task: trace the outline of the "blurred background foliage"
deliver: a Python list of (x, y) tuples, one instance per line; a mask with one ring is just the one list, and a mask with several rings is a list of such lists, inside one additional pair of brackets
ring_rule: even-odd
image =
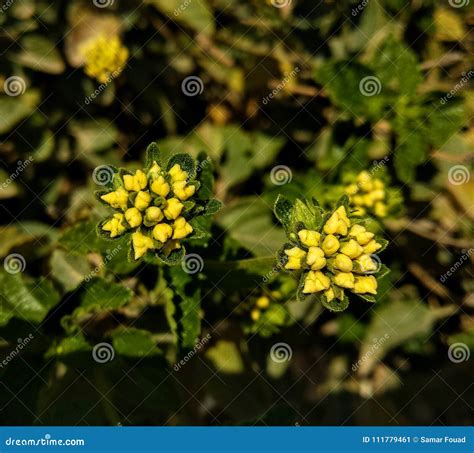
[[(94, 2), (17, 0), (5, 3), (0, 14), (0, 142), (2, 219), (0, 249), (2, 259), (18, 253), (24, 260), (23, 272), (0, 271), (0, 345), (2, 357), (11, 358), (0, 367), (1, 422), (8, 424), (470, 424), (473, 400), (472, 359), (456, 363), (449, 359), (448, 346), (459, 342), (474, 348), (472, 253), (474, 112), (472, 69), (474, 9), (468, 1), (402, 0), (338, 1), (193, 0), (101, 1)], [(388, 216), (374, 220), (374, 226), (392, 242), (382, 258), (392, 271), (383, 284), (381, 300), (374, 306), (355, 301), (344, 314), (334, 314), (311, 302), (294, 301), (295, 281), (272, 270), (240, 265), (238, 259), (272, 256), (286, 239), (272, 214), (272, 205), (279, 192), (291, 197), (312, 196), (329, 206), (361, 170), (378, 171), (397, 198)], [(214, 165), (216, 196), (226, 204), (213, 223), (211, 240), (188, 250), (205, 258), (202, 272), (190, 276), (181, 269), (128, 263), (126, 245), (97, 238), (94, 225), (107, 211), (94, 200), (93, 170), (102, 164), (139, 168), (147, 144), (155, 139), (164, 153), (207, 151)], [(102, 84), (84, 74), (83, 44), (100, 35), (119, 36), (129, 55), (123, 70)], [(112, 343), (116, 357), (108, 363), (95, 362), (91, 350), (100, 342)], [(291, 345), (292, 359), (279, 364), (269, 358), (269, 351), (277, 341)], [(286, 184), (277, 185), (270, 175), (277, 165), (292, 169)], [(198, 77), (200, 92), (186, 95), (185, 78)], [(31, 333), (34, 339), (12, 358), (12, 352)], [(11, 94), (11, 77), (19, 77), (19, 92)], [(191, 352), (192, 358), (177, 371), (172, 367)], [(196, 352), (195, 343), (208, 334), (211, 339)], [(462, 182), (452, 177), (460, 169)]]

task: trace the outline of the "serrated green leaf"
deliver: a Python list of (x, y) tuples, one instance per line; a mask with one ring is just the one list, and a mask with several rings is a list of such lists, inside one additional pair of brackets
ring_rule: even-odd
[(112, 343), (116, 353), (128, 357), (137, 358), (151, 356), (161, 354), (161, 352), (157, 347), (155, 341), (154, 341), (150, 332), (142, 329), (132, 328), (120, 328), (111, 333)]

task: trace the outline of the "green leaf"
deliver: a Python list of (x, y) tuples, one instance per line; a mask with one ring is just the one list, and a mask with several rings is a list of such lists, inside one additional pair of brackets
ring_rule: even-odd
[(99, 152), (108, 149), (118, 141), (118, 129), (109, 119), (101, 118), (95, 118), (92, 120), (70, 121), (69, 126), (72, 134), (77, 141), (77, 145), (76, 149), (78, 154)]
[(214, 189), (214, 183), (213, 166), (212, 161), (208, 155), (204, 152), (200, 152), (198, 156), (197, 174), (198, 172), (197, 178), (201, 184), (201, 185), (197, 193), (198, 198), (202, 200), (207, 200), (212, 197)]
[(58, 281), (66, 292), (72, 291), (77, 288), (91, 271), (91, 267), (87, 260), (84, 256), (76, 254), (68, 253), (62, 250), (55, 250), (51, 256), (50, 261), (51, 273), (55, 280)]
[(60, 299), (59, 293), (54, 288), (50, 282), (46, 280), (38, 280), (30, 284), (26, 283), (21, 273), (10, 274), (0, 270), (0, 326), (5, 326), (12, 317), (17, 318), (35, 323), (41, 322), (45, 317), (50, 309), (56, 305)]
[(399, 143), (395, 151), (394, 164), (397, 175), (402, 181), (408, 183), (414, 180), (416, 172), (416, 167), (420, 164), (424, 162), (428, 149), (428, 144), (422, 135), (418, 133), (413, 133), (413, 131), (408, 131), (399, 136)]
[(206, 358), (211, 361), (215, 369), (218, 373), (231, 374), (241, 374), (244, 370), (244, 363), (239, 349), (235, 343), (227, 340), (219, 340), (218, 342), (207, 350), (205, 354)]
[(321, 302), (323, 306), (331, 311), (336, 312), (340, 312), (344, 311), (348, 308), (349, 304), (349, 300), (346, 294), (342, 300), (335, 298), (331, 301), (328, 301), (326, 297), (323, 294), (320, 298)]
[(85, 287), (85, 289), (80, 298), (81, 302), (80, 307), (88, 311), (105, 310), (112, 310), (117, 309), (125, 305), (131, 301), (133, 294), (131, 290), (122, 285), (104, 280), (100, 278), (93, 278)]
[(290, 200), (280, 194), (275, 201), (274, 209), (274, 213), (276, 217), (280, 222), (286, 230), (288, 229), (291, 221), (291, 215), (293, 208), (293, 204)]
[(162, 163), (161, 153), (156, 142), (152, 142), (147, 148), (145, 154), (145, 170), (149, 170), (155, 161), (161, 167)]
[(14, 97), (5, 95), (0, 96), (0, 134), (3, 134), (9, 131), (22, 120), (32, 114), (35, 110), (40, 100), (40, 92), (37, 90), (29, 90), (22, 95)]
[(122, 327), (115, 330), (112, 334), (112, 343), (116, 353), (126, 357), (138, 358), (156, 355), (161, 353), (152, 337), (152, 334), (148, 331), (135, 328), (124, 328)]

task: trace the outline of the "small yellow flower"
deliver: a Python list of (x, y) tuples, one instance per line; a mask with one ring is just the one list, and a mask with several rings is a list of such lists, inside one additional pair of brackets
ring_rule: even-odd
[(189, 198), (193, 195), (194, 195), (196, 188), (194, 185), (187, 185), (186, 181), (179, 181), (174, 183), (173, 184), (173, 192), (176, 197), (183, 201), (187, 200)]
[(354, 275), (350, 272), (338, 272), (340, 273), (336, 273), (333, 279), (334, 283), (339, 286), (343, 288), (347, 288), (350, 289), (354, 287)]
[(81, 49), (85, 62), (85, 66), (84, 70), (87, 75), (96, 79), (102, 83), (108, 83), (122, 72), (128, 58), (128, 49), (122, 45), (120, 39), (117, 35), (111, 36), (106, 36), (101, 34), (94, 39), (87, 42)]
[(347, 227), (344, 221), (341, 220), (337, 212), (334, 212), (331, 216), (326, 222), (324, 226), (323, 231), (327, 234), (337, 234), (346, 235), (347, 233)]
[(156, 194), (160, 196), (165, 197), (169, 194), (170, 190), (170, 185), (168, 184), (163, 176), (158, 176), (151, 184), (151, 190)]
[(323, 293), (326, 297), (328, 302), (330, 302), (335, 298), (335, 294), (333, 289), (331, 287)]
[(288, 261), (285, 265), (285, 268), (289, 270), (297, 270), (301, 268), (302, 261), (306, 254), (307, 253), (303, 250), (302, 250), (297, 247), (293, 247), (293, 248), (286, 250), (285, 249), (285, 253), (288, 257)]
[(355, 259), (359, 257), (364, 251), (364, 250), (360, 244), (354, 240), (350, 238), (349, 242), (343, 244), (341, 248), (340, 252), (352, 259)]
[(266, 296), (262, 296), (258, 298), (256, 302), (256, 306), (261, 309), (265, 309), (269, 307), (270, 303), (270, 299)]
[(175, 239), (182, 239), (189, 235), (193, 230), (192, 226), (188, 223), (187, 223), (185, 218), (184, 217), (180, 217), (175, 220), (175, 221), (173, 225), (173, 234), (172, 238)]
[(373, 201), (380, 201), (384, 199), (385, 197), (385, 191), (382, 189), (376, 189), (369, 193)]
[(364, 246), (363, 251), (366, 254), (372, 254), (379, 250), (382, 246), (382, 245), (378, 243), (373, 239), (371, 241), (367, 243), (368, 244)]
[(379, 201), (375, 203), (374, 210), (375, 215), (379, 217), (385, 217), (387, 214), (387, 207), (385, 203)]
[(256, 322), (260, 317), (261, 315), (260, 310), (256, 309), (253, 309), (250, 314), (252, 320)]
[(340, 244), (338, 240), (334, 235), (330, 234), (324, 238), (322, 245), (322, 248), (326, 256), (334, 254), (339, 248)]
[(344, 206), (341, 206), (335, 211), (338, 215), (340, 220), (344, 222), (347, 227), (350, 227), (351, 223), (349, 218), (348, 218), (346, 210)]
[(142, 221), (142, 216), (139, 210), (138, 209), (134, 207), (135, 208), (129, 208), (125, 213), (125, 218), (130, 226), (130, 227), (135, 228), (141, 225)]
[(350, 195), (348, 196), (352, 196), (354, 195), (358, 192), (359, 188), (357, 184), (349, 184), (345, 189), (346, 194)]
[(368, 172), (364, 170), (357, 176), (357, 182), (360, 188), (365, 192), (369, 192), (374, 189), (373, 188), (373, 184), (372, 179), (369, 173), (370, 172)]
[(321, 291), (326, 290), (330, 287), (330, 279), (320, 271), (309, 271), (306, 277), (303, 290), (303, 293), (313, 293)]
[(353, 268), (353, 264), (351, 259), (347, 256), (341, 253), (340, 253), (336, 255), (336, 256), (333, 264), (335, 268), (341, 270), (339, 271), (347, 272), (351, 272)]
[(181, 167), (179, 164), (175, 164), (168, 172), (169, 176), (170, 175), (173, 182), (184, 181), (186, 181), (188, 176), (187, 172), (181, 169)]
[(164, 243), (171, 237), (173, 233), (173, 229), (172, 228), (169, 224), (162, 223), (155, 226), (152, 233), (154, 238), (159, 241), (159, 242)]
[(166, 208), (163, 211), (163, 212), (165, 216), (168, 220), (173, 220), (179, 217), (184, 207), (184, 205), (176, 198), (171, 198), (167, 200)]
[(146, 191), (139, 191), (136, 196), (134, 204), (136, 208), (140, 210), (141, 211), (145, 210), (149, 205), (151, 201), (151, 195)]
[(384, 189), (385, 187), (385, 186), (384, 182), (380, 179), (377, 178), (373, 180), (374, 188), (375, 189)]
[(364, 254), (358, 258), (357, 262), (359, 265), (362, 272), (366, 273), (370, 272), (378, 270), (377, 269), (377, 263), (372, 259), (371, 255), (367, 254)]
[(309, 247), (315, 247), (319, 245), (321, 234), (318, 232), (310, 230), (303, 229), (298, 232), (298, 236), (302, 244)]
[(368, 293), (371, 294), (377, 294), (377, 281), (375, 277), (371, 275), (372, 276), (366, 276), (356, 277), (354, 285), (353, 292), (360, 294)]
[(374, 201), (371, 195), (371, 193), (366, 193), (368, 194), (363, 195), (363, 204), (368, 207), (373, 207), (374, 203)]
[(126, 226), (123, 224), (124, 216), (125, 215), (117, 213), (115, 214), (114, 214), (112, 219), (103, 224), (102, 228), (105, 232), (106, 231), (110, 232), (110, 237), (112, 238), (116, 237), (120, 235), (126, 230)]
[(134, 175), (123, 175), (124, 185), (125, 189), (129, 191), (135, 191), (137, 192), (146, 188), (147, 184), (147, 178), (145, 173), (141, 170), (137, 170)]
[(153, 206), (148, 208), (147, 208), (145, 212), (145, 219), (150, 223), (154, 223), (159, 222), (163, 220), (164, 216), (161, 209), (157, 207)]
[(361, 225), (354, 225), (349, 232), (349, 236), (354, 237), (361, 246), (367, 245), (374, 236), (374, 234), (370, 232), (369, 232)]
[(309, 247), (308, 253), (306, 259), (306, 263), (310, 266), (312, 270), (319, 270), (326, 266), (326, 260), (324, 252), (321, 248), (317, 247)]
[(153, 161), (153, 163), (148, 172), (148, 176), (151, 180), (155, 180), (159, 177), (161, 172), (161, 168), (157, 163), (156, 161)]
[(141, 257), (150, 249), (154, 249), (153, 239), (145, 235), (138, 231), (132, 234), (132, 242), (134, 251), (135, 259), (139, 259)]
[(107, 203), (113, 208), (125, 210), (127, 207), (129, 193), (123, 187), (119, 187), (117, 190), (101, 196), (101, 199)]

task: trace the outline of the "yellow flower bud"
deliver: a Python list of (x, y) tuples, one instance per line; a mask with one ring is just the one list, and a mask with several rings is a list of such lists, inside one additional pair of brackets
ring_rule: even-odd
[(139, 191), (136, 196), (134, 204), (136, 208), (140, 210), (141, 211), (145, 210), (149, 205), (151, 201), (151, 195), (146, 191)]
[(363, 204), (368, 207), (372, 207), (374, 203), (374, 201), (372, 198), (371, 193), (366, 193), (368, 194), (363, 195)]
[(377, 281), (375, 277), (371, 275), (372, 276), (366, 276), (356, 277), (354, 285), (353, 292), (360, 294), (368, 293), (371, 294), (377, 294)]
[(173, 220), (179, 217), (184, 207), (184, 205), (176, 198), (171, 198), (167, 200), (166, 208), (162, 211), (167, 219), (172, 220)]
[(373, 233), (369, 232), (361, 225), (354, 225), (351, 229), (349, 233), (349, 236), (354, 237), (361, 246), (365, 245), (374, 237)]
[(123, 214), (117, 214), (119, 213), (115, 214), (114, 214), (112, 219), (103, 224), (102, 228), (105, 232), (106, 231), (110, 232), (110, 237), (112, 238), (116, 237), (120, 235), (126, 230), (126, 226), (123, 223), (124, 218)]
[(364, 253), (369, 254), (375, 253), (377, 251), (383, 246), (374, 240), (372, 240), (366, 245), (365, 245), (363, 249)]
[(322, 248), (326, 256), (334, 254), (339, 248), (340, 245), (338, 240), (334, 235), (330, 234), (324, 238), (322, 245)]
[(152, 182), (151, 186), (151, 190), (156, 194), (160, 196), (165, 197), (169, 194), (170, 190), (170, 185), (168, 184), (163, 176), (159, 176)]
[(130, 226), (130, 227), (135, 228), (141, 225), (142, 221), (142, 216), (140, 212), (137, 208), (129, 208), (125, 213), (125, 218)]
[(349, 288), (349, 289), (354, 287), (354, 275), (350, 272), (338, 272), (340, 273), (336, 273), (333, 279), (334, 283), (339, 286), (345, 288)]
[(377, 178), (373, 180), (374, 188), (375, 189), (384, 189), (385, 187), (385, 186), (384, 182), (380, 179)]
[(156, 161), (154, 161), (148, 173), (149, 178), (153, 180), (157, 179), (160, 175), (161, 171), (161, 167), (158, 165)]
[(326, 259), (324, 255), (324, 251), (321, 248), (317, 247), (309, 247), (308, 253), (306, 259), (306, 263), (310, 266), (312, 270), (319, 270), (323, 268), (326, 264)]
[(357, 206), (361, 206), (364, 205), (364, 199), (362, 195), (354, 195), (352, 198), (352, 202)]
[(266, 296), (262, 296), (258, 298), (256, 302), (256, 306), (261, 309), (265, 309), (269, 307), (270, 303), (270, 299)]
[(136, 182), (139, 188), (139, 190), (143, 190), (147, 187), (147, 183), (148, 183), (146, 174), (141, 170), (137, 170), (135, 174), (135, 176)]
[(376, 262), (372, 259), (371, 255), (367, 254), (364, 254), (358, 258), (357, 262), (360, 266), (360, 270), (365, 273), (376, 271), (378, 266)]
[(379, 217), (385, 217), (387, 214), (387, 207), (385, 203), (379, 201), (375, 203), (374, 210), (375, 215)]
[(340, 253), (336, 255), (336, 256), (333, 263), (334, 267), (344, 272), (351, 272), (353, 267), (352, 260), (347, 256), (341, 253)]
[(357, 177), (357, 181), (359, 186), (362, 190), (366, 192), (370, 192), (373, 188), (372, 178), (368, 172), (364, 170)]
[[(341, 206), (334, 212), (338, 214), (340, 220), (344, 222), (347, 227), (350, 227), (351, 223), (349, 218), (348, 218), (346, 210), (344, 206)], [(347, 230), (346, 233), (344, 234), (347, 234)]]
[(164, 243), (171, 237), (173, 233), (173, 229), (172, 228), (169, 224), (162, 223), (155, 226), (152, 233), (154, 238), (159, 241), (159, 242)]
[(153, 239), (137, 231), (132, 234), (132, 242), (134, 251), (135, 259), (142, 257), (148, 250), (154, 248)]
[(174, 183), (173, 184), (173, 192), (176, 197), (183, 201), (188, 199), (189, 198), (193, 195), (194, 195), (196, 188), (194, 185), (187, 185), (186, 181), (179, 181)]
[(169, 176), (170, 175), (173, 182), (184, 181), (186, 181), (188, 176), (187, 172), (181, 169), (181, 168), (179, 164), (175, 164), (168, 172)]
[(340, 222), (338, 214), (335, 211), (326, 222), (324, 226), (323, 231), (327, 234), (336, 234), (338, 231), (339, 226), (339, 222)]
[(335, 298), (335, 294), (333, 289), (331, 287), (323, 293), (326, 297), (328, 302), (330, 302)]
[(261, 315), (260, 310), (256, 309), (253, 309), (250, 314), (252, 320), (257, 322)]
[(352, 259), (355, 259), (359, 257), (364, 251), (364, 250), (361, 245), (357, 244), (359, 243), (352, 239), (350, 239), (349, 242), (343, 244), (341, 248), (340, 252)]
[(101, 196), (101, 199), (107, 203), (113, 208), (125, 210), (127, 208), (128, 198), (128, 192), (123, 187), (119, 187), (117, 190)]
[(300, 240), (303, 245), (310, 247), (315, 247), (319, 245), (319, 243), (321, 235), (320, 233), (315, 231), (303, 229), (298, 232), (298, 235)]
[(354, 195), (358, 192), (359, 188), (357, 184), (349, 184), (345, 189), (346, 194), (347, 194), (350, 196)]
[(192, 226), (188, 223), (187, 223), (185, 218), (184, 217), (180, 217), (175, 220), (175, 221), (173, 225), (173, 234), (172, 238), (175, 239), (182, 239), (189, 235), (193, 230)]
[(385, 197), (385, 191), (381, 189), (376, 189), (378, 190), (373, 190), (370, 194), (372, 199), (375, 201), (380, 201), (384, 199)]
[(301, 268), (302, 260), (305, 256), (306, 252), (302, 250), (297, 247), (293, 247), (293, 248), (285, 250), (284, 252), (288, 257), (288, 261), (285, 265), (285, 269), (292, 270), (297, 270)]
[(145, 212), (145, 219), (150, 223), (156, 222), (160, 222), (164, 217), (164, 216), (160, 208), (153, 206), (148, 208), (147, 208)]
[(135, 191), (137, 192), (146, 188), (147, 184), (147, 178), (145, 174), (142, 170), (137, 170), (134, 175), (123, 175), (124, 187), (129, 191)]
[(304, 287), (303, 289), (303, 293), (308, 294), (314, 293), (328, 289), (330, 286), (330, 279), (320, 271), (309, 271), (305, 279)]

